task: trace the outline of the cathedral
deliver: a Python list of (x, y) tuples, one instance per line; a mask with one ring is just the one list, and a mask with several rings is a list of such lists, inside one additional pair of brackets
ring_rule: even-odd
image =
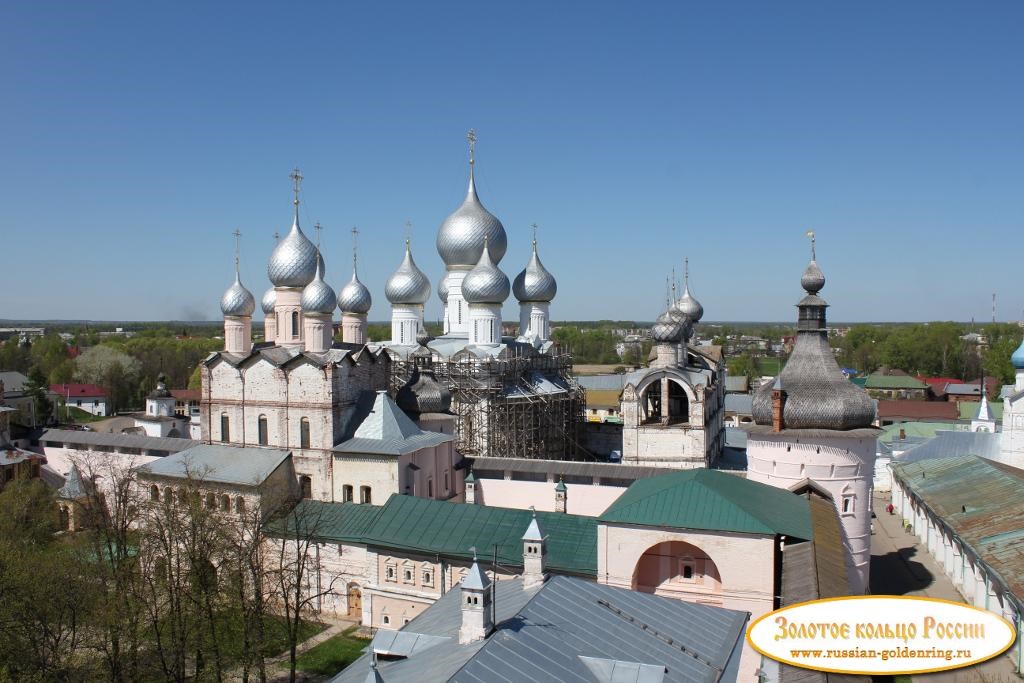
[[(580, 455), (578, 436), (584, 402), (583, 393), (572, 377), (572, 356), (551, 339), (549, 309), (557, 291), (557, 282), (541, 261), (534, 235), (531, 258), (512, 282), (499, 266), (508, 246), (504, 225), (480, 201), (475, 183), (474, 132), (470, 131), (469, 185), (462, 204), (441, 223), (435, 245), (447, 269), (436, 290), (444, 308), (442, 336), (430, 338), (424, 329), (424, 307), (432, 293), (429, 278), (416, 266), (408, 239), (400, 265), (386, 283), (385, 294), (391, 306), (391, 340), (369, 346), (390, 359), (392, 393), (426, 367), (451, 391), (457, 450), (471, 456), (570, 459)], [(511, 293), (518, 300), (520, 313), (515, 331), (507, 335), (501, 309)], [(359, 343), (363, 339), (348, 336), (348, 327), (343, 325), (345, 342)], [(357, 315), (352, 306), (342, 303), (343, 315)]]

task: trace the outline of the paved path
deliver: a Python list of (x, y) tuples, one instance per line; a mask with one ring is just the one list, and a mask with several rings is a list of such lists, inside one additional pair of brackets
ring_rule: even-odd
[[(889, 515), (885, 510), (890, 498), (876, 494), (873, 505), (878, 517), (874, 520), (874, 533), (872, 537), (871, 590), (874, 594), (915, 595), (966, 602), (940, 566), (913, 534), (903, 530), (900, 515)], [(931, 683), (971, 683), (975, 682), (1018, 683), (1023, 680), (1014, 673), (1012, 661), (1006, 656), (999, 657), (963, 670), (913, 676), (913, 680)]]

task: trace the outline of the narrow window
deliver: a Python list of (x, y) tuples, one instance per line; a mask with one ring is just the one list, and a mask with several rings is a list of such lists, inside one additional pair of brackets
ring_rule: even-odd
[(310, 448), (310, 426), (308, 418), (303, 417), (300, 421), (300, 448), (306, 449)]
[(390, 618), (387, 614), (382, 617), (382, 623), (385, 625), (390, 625)]
[(296, 310), (291, 313), (291, 325), (292, 323), (291, 335), (293, 339), (299, 338), (299, 314)]
[(428, 478), (427, 485), (428, 498), (433, 498), (434, 493), (433, 492), (433, 482), (432, 478)]
[(214, 493), (211, 492), (206, 495), (206, 508), (209, 510), (215, 510), (217, 506), (216, 505), (216, 497)]
[(222, 494), (220, 506), (221, 506), (221, 511), (226, 512), (230, 512), (231, 507), (230, 496), (226, 494)]
[(221, 439), (222, 442), (230, 442), (230, 437), (229, 418), (227, 413), (221, 413), (220, 421)]
[(407, 583), (412, 583), (413, 579), (413, 573), (411, 569), (407, 568), (403, 572), (403, 581)]
[(159, 487), (154, 484), (151, 488), (151, 500), (155, 502), (160, 502), (160, 494)]
[(307, 476), (302, 476), (300, 479), (301, 490), (302, 494), (302, 498), (306, 499), (310, 499), (312, 497), (311, 492), (311, 477)]
[(245, 502), (243, 497), (237, 496), (235, 500), (235, 512), (238, 514), (243, 514), (245, 511)]
[(353, 487), (350, 485), (343, 485), (342, 498), (343, 502), (353, 502)]
[(268, 426), (267, 417), (264, 415), (260, 415), (258, 419), (258, 444), (264, 446), (268, 445)]
[(367, 486), (360, 486), (360, 503), (365, 504), (371, 504), (372, 500), (371, 491), (371, 487)]
[(446, 495), (450, 490), (450, 484), (449, 471), (445, 469), (444, 474), (444, 491)]

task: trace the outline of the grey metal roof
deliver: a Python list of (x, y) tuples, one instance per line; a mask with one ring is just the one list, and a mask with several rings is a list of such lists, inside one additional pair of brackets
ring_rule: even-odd
[(71, 470), (63, 486), (59, 489), (58, 494), (61, 499), (74, 500), (83, 498), (89, 494), (81, 477), (80, 471), (76, 465), (72, 464)]
[(753, 397), (749, 394), (742, 394), (726, 393), (724, 401), (724, 408), (726, 412), (732, 412), (741, 415), (752, 415), (753, 405)]
[(938, 458), (947, 458), (974, 455), (990, 460), (1000, 460), (1000, 445), (1001, 437), (1000, 433), (960, 431), (939, 431), (936, 436), (920, 445), (905, 451), (900, 455), (896, 457), (896, 461), (902, 463), (909, 463)]
[(201, 443), (195, 440), (169, 437), (156, 437), (133, 434), (127, 434), (100, 432), (91, 432), (70, 430), (48, 429), (39, 438), (40, 443), (48, 442), (57, 444), (61, 443), (77, 445), (110, 447), (115, 448), (127, 448), (176, 452), (190, 448)]
[(979, 384), (951, 384), (946, 385), (945, 393), (956, 395), (980, 395), (981, 389)]
[[(400, 455), (452, 441), (455, 436), (421, 430), (398, 406), (384, 391), (379, 391), (375, 395), (371, 392), (363, 392), (353, 421), (357, 426), (352, 436), (332, 448), (335, 453), (354, 453)], [(365, 410), (368, 395), (373, 397), (373, 403), (369, 410)]]
[[(633, 668), (629, 664), (642, 665), (645, 677), (661, 667), (664, 681), (683, 682), (720, 680), (736, 680), (738, 657), (731, 656), (743, 637), (749, 614), (622, 589), (570, 577), (555, 576), (538, 589), (523, 590), (521, 578), (496, 582), (497, 630), (484, 641), (459, 646), (457, 633), (461, 624), (461, 592), (454, 588), (402, 630), (450, 638), (410, 657), (394, 661), (378, 660), (378, 669), (384, 681), (394, 683), (429, 681), (455, 681), (478, 682), (518, 681), (594, 683), (593, 659), (623, 663), (624, 672)], [(361, 681), (369, 669), (369, 657), (364, 655), (333, 680), (338, 683)]]
[(624, 387), (626, 374), (621, 373), (616, 374), (590, 375), (577, 375), (575, 378), (578, 384), (585, 389), (590, 390), (620, 390)]
[(587, 667), (597, 683), (659, 683), (664, 680), (665, 667), (603, 658), (580, 656), (580, 660)]
[(745, 376), (727, 376), (725, 381), (726, 391), (729, 392), (737, 392), (744, 393), (749, 391), (749, 378)]
[(141, 474), (178, 478), (190, 477), (206, 482), (253, 486), (260, 486), (291, 454), (286, 450), (251, 447), (240, 447), (217, 444), (201, 444), (138, 467)]
[(484, 246), (479, 261), (463, 280), (461, 290), (463, 297), (467, 303), (503, 303), (508, 297), (510, 290), (510, 280), (491, 258), (488, 241), (485, 237)]
[(16, 371), (2, 371), (0, 374), (0, 380), (4, 385), (4, 393), (18, 393), (22, 391), (25, 383), (29, 379), (24, 374)]

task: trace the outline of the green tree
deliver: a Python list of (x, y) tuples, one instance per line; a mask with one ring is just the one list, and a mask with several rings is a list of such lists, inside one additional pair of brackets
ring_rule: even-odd
[(29, 372), (27, 380), (24, 385), (24, 392), (32, 398), (35, 418), (35, 426), (51, 423), (53, 411), (53, 403), (48, 397), (48, 388), (47, 378), (39, 367), (33, 367)]

